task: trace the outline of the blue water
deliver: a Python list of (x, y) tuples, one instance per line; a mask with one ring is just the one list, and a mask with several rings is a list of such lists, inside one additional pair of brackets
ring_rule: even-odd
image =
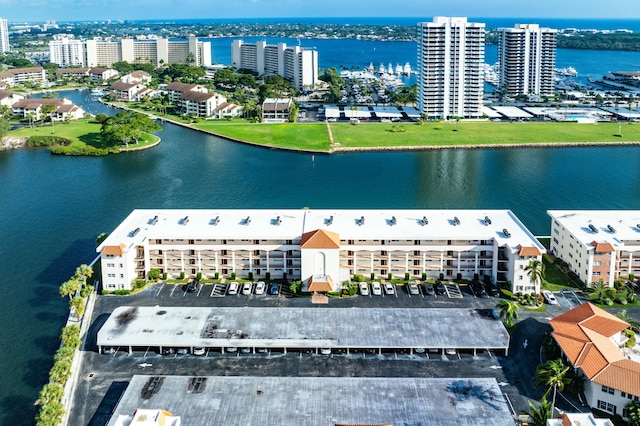
[[(546, 209), (640, 209), (640, 147), (481, 150), (448, 150), (428, 152), (393, 152), (317, 155), (312, 163), (310, 155), (253, 148), (166, 124), (159, 147), (147, 151), (99, 158), (73, 158), (53, 156), (46, 150), (20, 150), (0, 153), (0, 307), (0, 408), (0, 424), (30, 424), (38, 391), (45, 381), (66, 315), (67, 301), (59, 296), (58, 289), (80, 263), (89, 263), (95, 255), (95, 237), (102, 232), (110, 232), (133, 208), (332, 208), (511, 208), (535, 234), (544, 235), (550, 231)], [(415, 63), (415, 44), (404, 42), (379, 42), (319, 40), (300, 40), (318, 48), (321, 66), (366, 66), (370, 62)], [(603, 74), (612, 69), (639, 69), (640, 52), (597, 52), (562, 50), (558, 52), (558, 66), (574, 66), (581, 73)], [(94, 114), (108, 109), (90, 101), (82, 91), (62, 93)], [(221, 54), (230, 55), (230, 40), (216, 39)]]

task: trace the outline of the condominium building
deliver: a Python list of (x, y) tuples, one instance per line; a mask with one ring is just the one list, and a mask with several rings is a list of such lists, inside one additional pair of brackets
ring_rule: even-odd
[(551, 218), (551, 233), (550, 252), (565, 261), (570, 269), (575, 273), (580, 280), (587, 284), (597, 283), (602, 279), (608, 286), (614, 286), (616, 278), (628, 278), (632, 275), (640, 277), (640, 211), (629, 210), (625, 211), (615, 210), (597, 211), (581, 210), (553, 210), (547, 212)]
[(418, 50), (418, 111), (432, 119), (447, 119), (453, 117), (478, 118), (482, 116), (484, 50), (485, 23), (469, 23), (465, 17), (434, 17), (433, 22), (423, 22), (418, 24), (419, 35)]
[(498, 56), (499, 68), (499, 84), (512, 94), (545, 95), (554, 95), (554, 71), (556, 55), (556, 36), (557, 30), (548, 28), (541, 28), (536, 24), (518, 24), (513, 28), (499, 28)]
[(40, 84), (46, 81), (46, 73), (43, 67), (36, 66), (38, 67), (16, 68), (10, 68), (0, 73), (0, 83), (5, 83), (8, 87), (29, 82), (36, 84)]
[(63, 66), (80, 66), (84, 65), (84, 46), (82, 41), (74, 39), (73, 35), (58, 34), (53, 36), (53, 40), (49, 42), (49, 48), (50, 62)]
[(494, 282), (509, 282), (514, 292), (540, 292), (536, 284), (532, 284), (524, 269), (532, 259), (540, 259), (544, 248), (512, 212), (505, 210), (266, 210), (134, 210), (96, 250), (101, 254), (102, 282), (105, 290), (130, 289), (133, 280), (146, 277), (151, 268), (157, 268), (169, 278), (202, 276), (206, 278), (219, 277), (284, 278), (324, 284), (334, 289), (357, 274), (378, 278), (417, 278), (470, 279), (489, 275)]
[(245, 43), (241, 40), (234, 40), (232, 44), (232, 66), (237, 69), (247, 69), (259, 74), (274, 75), (279, 75), (294, 83), (298, 89), (315, 85), (318, 81), (318, 58), (316, 50), (304, 48), (298, 46), (288, 47), (285, 42), (274, 45), (268, 45), (265, 40), (254, 43)]
[(0, 53), (4, 53), (10, 51), (9, 43), (8, 20), (0, 18)]
[[(211, 66), (211, 49), (210, 42), (201, 42), (196, 38), (192, 37), (187, 40), (174, 40), (163, 38), (144, 40), (125, 39), (115, 40), (101, 40), (97, 39), (80, 41), (67, 38), (55, 39), (49, 43), (51, 57), (51, 61), (61, 66), (70, 66), (79, 65), (91, 67), (101, 66), (108, 67), (117, 62), (124, 61), (131, 63), (150, 63), (157, 67), (177, 63), (191, 63), (198, 66)], [(79, 51), (80, 57), (76, 56)]]

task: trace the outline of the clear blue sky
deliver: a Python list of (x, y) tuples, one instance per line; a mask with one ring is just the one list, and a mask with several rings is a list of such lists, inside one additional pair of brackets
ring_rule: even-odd
[(448, 16), (537, 18), (611, 18), (640, 19), (640, 0), (401, 0), (397, 1), (391, 0), (0, 0), (0, 17), (13, 22), (55, 20), (60, 21), (122, 19), (138, 20), (145, 19), (244, 18), (333, 17), (414, 17), (418, 20), (438, 15)]

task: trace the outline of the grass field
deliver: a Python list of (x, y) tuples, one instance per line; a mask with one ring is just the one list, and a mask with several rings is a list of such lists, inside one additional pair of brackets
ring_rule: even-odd
[[(32, 136), (55, 136), (67, 138), (72, 141), (70, 148), (80, 148), (88, 146), (100, 149), (110, 148), (110, 145), (105, 144), (101, 137), (100, 131), (101, 125), (90, 119), (76, 120), (64, 123), (54, 123), (53, 129), (50, 123), (42, 125), (39, 124), (32, 127), (27, 126), (20, 129), (9, 132), (8, 136), (20, 138), (28, 138)], [(139, 143), (140, 144), (130, 144), (130, 149), (138, 149), (156, 143), (158, 139), (157, 136), (144, 134)], [(120, 147), (120, 151), (127, 151), (124, 145)]]
[(296, 150), (329, 152), (330, 144), (326, 124), (322, 123), (306, 124), (282, 123), (252, 123), (222, 120), (215, 121), (202, 121), (194, 124), (193, 127), (229, 138), (248, 142), (263, 146)]
[[(458, 122), (431, 122), (420, 125), (413, 123), (388, 124), (384, 123), (362, 123), (358, 125), (343, 123), (330, 123), (335, 145), (332, 149), (362, 149), (414, 147), (432, 147), (504, 145), (551, 144), (640, 142), (640, 126), (633, 123), (621, 123), (621, 136), (618, 136), (619, 123), (584, 124), (572, 123), (532, 122), (498, 123), (486, 121), (474, 122)], [(265, 146), (298, 150), (321, 151), (328, 151), (332, 150), (325, 124), (253, 124), (242, 121), (204, 121), (194, 124), (195, 128), (211, 132), (226, 137)]]

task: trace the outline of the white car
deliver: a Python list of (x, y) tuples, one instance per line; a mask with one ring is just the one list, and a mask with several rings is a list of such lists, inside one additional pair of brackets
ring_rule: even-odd
[(389, 283), (385, 283), (384, 286), (385, 294), (390, 295), (395, 294), (395, 288), (393, 284)]
[(264, 294), (266, 286), (265, 282), (261, 281), (258, 281), (255, 288), (255, 294), (258, 295)]
[(382, 288), (380, 283), (375, 281), (371, 283), (371, 286), (373, 295), (381, 295), (382, 293)]
[(360, 282), (359, 285), (359, 290), (361, 295), (364, 296), (368, 296), (369, 294), (369, 288), (367, 283), (365, 282)]
[(193, 355), (197, 356), (201, 356), (205, 355), (205, 348), (203, 347), (194, 347), (193, 350)]
[(547, 303), (553, 305), (558, 304), (557, 300), (552, 292), (548, 290), (544, 290), (542, 293), (542, 294), (544, 298)]
[(238, 293), (239, 287), (240, 287), (238, 282), (237, 282), (234, 281), (229, 284), (227, 292), (230, 295), (235, 295)]
[(457, 353), (456, 349), (452, 348), (448, 348), (446, 349), (445, 350), (445, 354), (448, 355), (453, 356), (457, 355)]
[(252, 283), (250, 282), (246, 282), (243, 284), (242, 293), (242, 294), (246, 295), (250, 295), (252, 291)]

